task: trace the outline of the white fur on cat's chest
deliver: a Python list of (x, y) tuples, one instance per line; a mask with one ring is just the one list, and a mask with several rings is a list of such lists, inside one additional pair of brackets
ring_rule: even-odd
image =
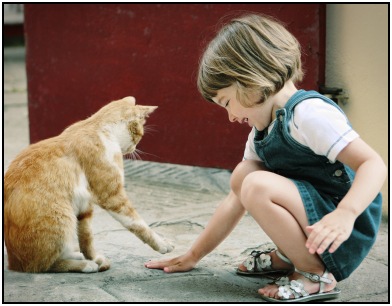
[(99, 133), (100, 138), (104, 145), (107, 153), (114, 150), (116, 154), (117, 153), (126, 152), (129, 147), (133, 144), (127, 126), (125, 122), (121, 122), (116, 124), (109, 124), (103, 127), (103, 132)]
[(105, 156), (108, 162), (117, 168), (121, 177), (124, 183), (124, 174), (123, 170), (122, 165), (120, 165), (115, 161), (115, 157), (122, 154), (122, 146), (127, 147), (130, 145), (129, 136), (128, 132), (125, 131), (125, 126), (122, 124), (118, 125), (110, 125), (105, 127), (106, 132), (109, 132), (109, 134), (105, 133), (99, 133), (100, 139), (105, 149)]
[(89, 206), (89, 202), (91, 198), (91, 194), (88, 190), (89, 185), (86, 177), (84, 173), (79, 174), (79, 179), (74, 189), (72, 201), (73, 208), (76, 216), (77, 216), (83, 213), (88, 210)]

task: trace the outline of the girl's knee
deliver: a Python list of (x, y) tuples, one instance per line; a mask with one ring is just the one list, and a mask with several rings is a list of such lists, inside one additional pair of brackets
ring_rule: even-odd
[(243, 181), (247, 175), (255, 171), (262, 170), (263, 170), (263, 166), (261, 162), (253, 160), (245, 160), (238, 164), (234, 170), (231, 176), (230, 183), (231, 188), (235, 194), (239, 197), (241, 193), (241, 190)]
[(269, 193), (269, 181), (268, 179), (269, 173), (265, 171), (261, 171), (257, 172), (254, 172), (247, 175), (244, 179), (242, 183), (241, 189), (241, 193), (240, 197), (243, 204), (246, 207), (256, 202), (259, 204), (265, 203)]

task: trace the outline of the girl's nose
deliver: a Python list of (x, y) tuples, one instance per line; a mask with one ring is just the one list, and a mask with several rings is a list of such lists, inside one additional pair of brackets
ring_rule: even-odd
[(229, 120), (230, 122), (234, 122), (237, 121), (237, 118), (233, 115), (230, 113), (228, 113)]

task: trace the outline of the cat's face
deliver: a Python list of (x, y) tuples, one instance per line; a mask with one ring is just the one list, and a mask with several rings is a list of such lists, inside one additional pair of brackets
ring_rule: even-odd
[(135, 105), (133, 114), (131, 120), (127, 124), (127, 130), (131, 139), (130, 146), (124, 150), (123, 149), (123, 154), (133, 153), (136, 149), (137, 144), (139, 143), (142, 138), (144, 134), (144, 127), (146, 123), (146, 119), (158, 106), (149, 106)]
[(136, 105), (134, 97), (125, 97), (123, 99), (111, 102), (99, 110), (90, 120), (100, 122), (104, 130), (110, 135), (116, 139), (121, 148), (122, 153), (123, 155), (132, 153), (136, 150), (136, 146), (140, 141), (144, 134), (144, 126), (148, 117), (158, 106), (152, 106)]
[(127, 130), (129, 134), (131, 141), (129, 147), (124, 150), (126, 151), (122, 153), (124, 154), (128, 154), (134, 152), (136, 149), (137, 144), (139, 143), (142, 138), (144, 134), (144, 128), (145, 120), (132, 120), (134, 121), (130, 121), (127, 125)]

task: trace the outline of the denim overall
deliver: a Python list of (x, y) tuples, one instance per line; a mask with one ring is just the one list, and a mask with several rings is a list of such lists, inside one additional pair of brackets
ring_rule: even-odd
[[(317, 222), (324, 216), (334, 210), (350, 188), (355, 174), (352, 169), (338, 161), (330, 163), (327, 157), (316, 154), (307, 147), (297, 142), (290, 134), (288, 123), (293, 115), (293, 111), (296, 105), (306, 99), (319, 98), (343, 112), (333, 101), (314, 91), (298, 90), (289, 100), (283, 108), (276, 111), (276, 122), (269, 134), (266, 129), (262, 131), (257, 131), (254, 140), (255, 148), (258, 155), (264, 162), (266, 167), (275, 173), (291, 179), (296, 185), (302, 198), (310, 226)], [(335, 277), (338, 282), (347, 278), (359, 265), (367, 255), (375, 241), (381, 220), (381, 212), (382, 198), (380, 192), (375, 199), (361, 215), (356, 219), (351, 236), (332, 254), (325, 250), (321, 257), (326, 267)]]

